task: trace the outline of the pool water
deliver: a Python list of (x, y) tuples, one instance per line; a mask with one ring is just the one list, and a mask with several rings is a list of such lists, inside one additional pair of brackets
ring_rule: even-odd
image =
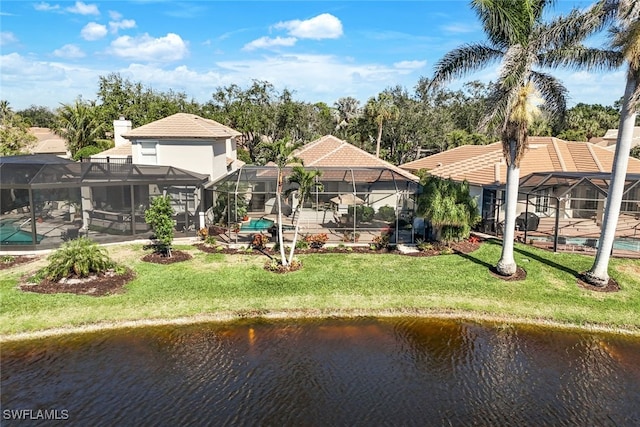
[[(626, 238), (615, 239), (614, 243), (613, 248), (617, 250), (624, 250), (631, 251), (640, 252), (640, 239)], [(598, 244), (597, 243), (598, 239), (576, 238), (566, 238), (566, 244), (571, 245), (582, 246), (586, 246), (586, 240), (595, 241), (594, 245), (588, 245), (597, 249)], [(554, 241), (553, 237), (545, 238), (537, 238), (533, 237), (532, 240), (548, 242), (552, 242)]]
[(247, 223), (242, 224), (241, 230), (246, 231), (265, 231), (274, 224), (274, 221), (264, 218), (258, 219), (252, 219)]
[[(32, 244), (32, 234), (17, 227), (12, 220), (3, 220), (0, 224), (0, 244), (5, 245), (19, 245)], [(38, 243), (45, 237), (37, 233), (36, 240)]]

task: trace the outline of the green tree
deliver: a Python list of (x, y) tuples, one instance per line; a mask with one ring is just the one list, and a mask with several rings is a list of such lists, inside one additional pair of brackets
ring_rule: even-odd
[(80, 149), (88, 146), (97, 145), (99, 140), (103, 139), (108, 125), (100, 119), (94, 102), (86, 102), (79, 99), (75, 101), (74, 105), (64, 104), (58, 109), (58, 120), (54, 132), (67, 140), (68, 147), (73, 157)]
[(370, 116), (377, 126), (376, 149), (376, 157), (380, 158), (380, 149), (384, 123), (399, 116), (399, 111), (397, 107), (393, 102), (392, 96), (387, 92), (383, 92), (376, 98), (370, 98), (365, 107), (365, 115)]
[(0, 104), (0, 155), (13, 155), (26, 154), (30, 146), (37, 142), (37, 138), (33, 134), (29, 132), (29, 128), (28, 123), (23, 120), (22, 116), (13, 112), (7, 100), (2, 100)]
[(29, 123), (29, 125), (35, 127), (54, 128), (56, 121), (56, 116), (54, 112), (50, 109), (46, 107), (32, 105), (28, 108), (23, 110), (17, 111), (19, 115), (24, 118), (25, 122)]
[(173, 217), (175, 213), (171, 205), (171, 197), (167, 195), (165, 196), (158, 196), (153, 198), (149, 207), (145, 212), (145, 222), (152, 228), (156, 242), (156, 250), (164, 255), (171, 257), (171, 247), (174, 237), (174, 228)]
[(303, 166), (297, 165), (293, 166), (291, 174), (287, 178), (288, 182), (297, 186), (286, 191), (285, 194), (288, 195), (294, 192), (297, 193), (298, 203), (294, 212), (295, 224), (294, 235), (290, 250), (288, 262), (290, 264), (292, 263), (298, 236), (300, 217), (299, 212), (307, 199), (315, 192), (323, 191), (323, 184), (317, 180), (322, 176), (322, 172), (318, 170), (306, 170)]
[(422, 180), (423, 192), (418, 199), (418, 214), (425, 217), (437, 231), (438, 239), (448, 243), (454, 240), (468, 238), (472, 227), (476, 225), (480, 219), (476, 198), (470, 195), (468, 182), (455, 182), (450, 179), (443, 179), (426, 175)]
[(624, 190), (627, 170), (637, 113), (637, 109), (640, 102), (640, 3), (632, 0), (601, 0), (602, 21), (615, 20), (611, 32), (612, 36), (611, 43), (612, 50), (607, 52), (613, 63), (622, 60), (627, 64), (626, 84), (620, 116), (617, 139), (610, 184), (599, 243), (593, 266), (584, 275), (587, 282), (597, 286), (605, 286), (609, 283), (608, 266), (615, 237), (615, 233), (619, 217)]
[[(583, 63), (586, 50), (579, 45), (583, 39), (599, 27), (591, 21), (590, 14), (573, 11), (568, 17), (557, 19), (550, 23), (544, 23), (543, 16), (546, 8), (552, 2), (545, 0), (520, 0), (508, 1), (472, 0), (471, 5), (481, 22), (488, 41), (483, 44), (467, 44), (448, 53), (438, 62), (431, 85), (438, 86), (461, 75), (478, 70), (501, 59), (501, 71), (487, 104), (487, 113), (482, 123), (484, 128), (494, 128), (500, 132), (507, 168), (505, 233), (503, 240), (502, 255), (495, 268), (500, 274), (511, 277), (518, 269), (513, 255), (520, 163), (527, 146), (528, 127), (532, 120), (531, 107), (535, 101), (532, 97), (539, 97), (545, 104), (547, 111), (563, 116), (565, 109), (565, 87), (551, 75), (537, 70), (538, 67), (557, 66), (564, 60), (569, 64)], [(579, 50), (583, 56), (577, 58), (574, 49)]]

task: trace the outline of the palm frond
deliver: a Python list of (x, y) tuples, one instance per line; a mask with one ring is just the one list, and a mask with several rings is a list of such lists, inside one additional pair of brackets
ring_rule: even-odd
[(448, 52), (443, 58), (436, 63), (434, 75), (429, 84), (429, 89), (437, 87), (459, 77), (471, 72), (476, 71), (500, 59), (504, 52), (486, 45), (478, 44), (467, 44)]
[(624, 57), (619, 52), (612, 50), (606, 50), (591, 48), (579, 45), (569, 47), (545, 52), (539, 55), (538, 58), (540, 65), (553, 68), (562, 67), (567, 67), (577, 69), (601, 70), (614, 69), (620, 67), (624, 61)]
[(535, 71), (532, 71), (530, 77), (537, 91), (544, 102), (545, 109), (551, 113), (561, 117), (564, 116), (566, 109), (566, 98), (568, 91), (561, 82), (549, 74)]

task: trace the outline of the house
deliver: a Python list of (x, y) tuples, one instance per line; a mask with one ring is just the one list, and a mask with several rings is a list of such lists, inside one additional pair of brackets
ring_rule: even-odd
[[(592, 138), (591, 142), (597, 145), (614, 151), (617, 141), (618, 133), (618, 129), (609, 129), (602, 138)], [(631, 148), (635, 147), (640, 145), (640, 126), (634, 127), (631, 145)]]
[[(286, 177), (291, 171), (290, 166), (284, 169), (283, 193), (288, 195), (282, 200), (284, 214), (298, 211), (307, 233), (348, 226), (354, 234), (367, 231), (378, 235), (382, 227), (397, 226), (396, 221), (412, 217), (415, 206), (415, 199), (419, 186), (419, 178), (413, 174), (376, 157), (369, 153), (332, 135), (326, 135), (299, 148), (291, 154), (302, 161), (307, 170), (317, 169), (323, 173), (317, 181), (323, 186), (299, 207), (295, 184), (288, 183)], [(250, 217), (275, 220), (278, 170), (272, 163), (264, 166), (245, 165), (230, 175), (209, 185), (212, 195), (212, 211), (208, 213), (209, 222), (237, 222), (241, 217), (237, 212), (248, 212)]]
[(37, 141), (30, 151), (33, 154), (50, 154), (65, 158), (70, 158), (71, 156), (67, 146), (67, 141), (63, 138), (55, 134), (51, 129), (42, 127), (31, 127), (28, 131), (37, 138)]
[[(603, 180), (611, 171), (615, 152), (593, 144), (582, 142), (571, 142), (552, 137), (529, 137), (529, 147), (520, 164), (521, 183), (526, 183), (530, 175), (570, 174), (572, 179), (559, 182), (554, 186), (521, 186), (519, 198), (518, 213), (531, 212), (540, 217), (554, 217), (557, 210), (561, 218), (590, 218), (597, 224), (602, 215), (607, 184)], [(503, 202), (507, 168), (503, 155), (501, 141), (483, 146), (477, 145), (462, 146), (404, 164), (399, 167), (410, 172), (416, 172), (423, 169), (433, 176), (469, 182), (471, 194), (478, 197), (478, 204), (483, 220), (495, 224), (500, 223), (504, 218)], [(640, 160), (630, 158), (627, 172), (629, 179), (625, 196), (625, 207), (635, 211), (637, 202), (640, 198), (640, 186), (633, 183), (640, 172)], [(556, 209), (555, 201), (561, 202), (560, 210)], [(562, 193), (569, 188), (569, 193)]]
[[(214, 181), (237, 169), (242, 164), (237, 158), (236, 139), (241, 133), (210, 119), (206, 119), (193, 114), (178, 113), (125, 132), (120, 135), (130, 142), (132, 160), (133, 164), (171, 166), (202, 174), (208, 175), (210, 180)], [(127, 143), (123, 140), (120, 144), (117, 140), (115, 149)], [(117, 129), (113, 134), (118, 135)]]

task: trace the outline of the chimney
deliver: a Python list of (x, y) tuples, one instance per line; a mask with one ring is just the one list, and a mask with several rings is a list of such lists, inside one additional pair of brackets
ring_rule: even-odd
[(495, 162), (494, 165), (494, 181), (496, 182), (500, 182), (501, 172), (500, 165), (501, 167), (501, 162)]
[(114, 139), (116, 147), (120, 146), (129, 142), (128, 139), (124, 138), (122, 135), (132, 130), (132, 124), (130, 120), (125, 120), (125, 116), (120, 116), (118, 120), (114, 120), (113, 124), (114, 126)]

